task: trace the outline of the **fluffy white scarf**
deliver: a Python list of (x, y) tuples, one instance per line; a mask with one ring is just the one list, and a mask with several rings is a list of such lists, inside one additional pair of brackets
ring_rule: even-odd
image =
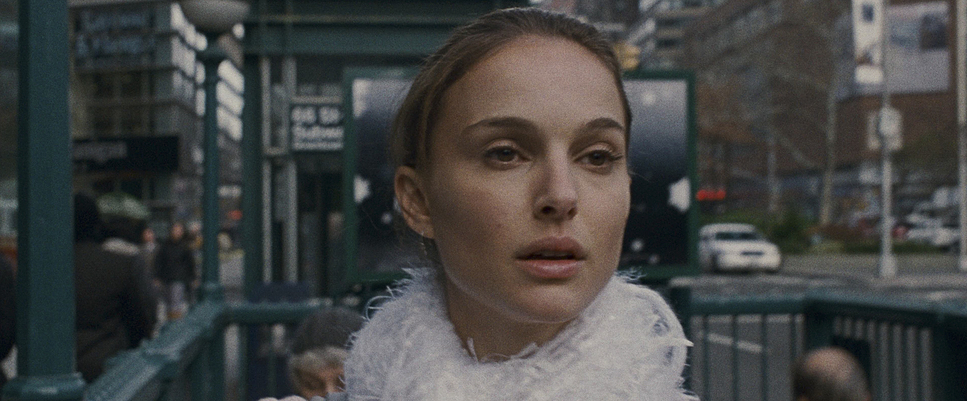
[(532, 346), (514, 357), (501, 362), (480, 362), (465, 350), (447, 317), (442, 292), (429, 270), (410, 272), (413, 276), (391, 300), (383, 304), (356, 337), (344, 368), (350, 400), (618, 400), (648, 400), (661, 401), (698, 399), (681, 389), (683, 368), (689, 343), (685, 338), (681, 326), (664, 300), (652, 290), (630, 283), (620, 277), (614, 277), (585, 311), (551, 341), (540, 347)]

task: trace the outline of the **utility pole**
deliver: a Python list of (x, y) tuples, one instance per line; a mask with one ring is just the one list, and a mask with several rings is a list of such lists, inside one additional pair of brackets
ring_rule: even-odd
[(882, 81), (881, 106), (878, 121), (878, 129), (881, 153), (881, 248), (879, 264), (879, 277), (884, 278), (895, 277), (897, 268), (895, 256), (892, 247), (892, 229), (893, 225), (892, 206), (892, 182), (893, 178), (891, 157), (892, 149), (892, 142), (887, 132), (886, 121), (887, 115), (890, 111), (890, 98), (888, 62), (889, 38), (888, 0), (883, 0), (883, 5), (881, 13), (882, 27), (880, 40), (883, 77)]
[(959, 270), (967, 273), (967, 20), (967, 0), (956, 0), (956, 6), (957, 33), (955, 41), (957, 45), (956, 58), (956, 65), (958, 133), (958, 173), (959, 195)]
[(780, 184), (777, 173), (777, 146), (776, 129), (774, 125), (770, 124), (767, 134), (767, 181), (768, 189), (767, 212), (770, 217), (776, 217), (779, 208)]

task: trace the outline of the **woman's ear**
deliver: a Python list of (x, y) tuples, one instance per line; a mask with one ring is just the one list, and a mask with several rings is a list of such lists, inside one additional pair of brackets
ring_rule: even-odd
[(422, 236), (428, 238), (433, 238), (433, 230), (432, 223), (429, 212), (429, 205), (424, 190), (424, 182), (418, 173), (411, 167), (403, 166), (396, 169), (394, 180), (394, 187), (395, 195), (400, 207), (403, 216), (406, 221), (408, 226)]

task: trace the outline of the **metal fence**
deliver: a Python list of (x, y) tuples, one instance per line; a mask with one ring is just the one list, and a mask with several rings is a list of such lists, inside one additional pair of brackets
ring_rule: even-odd
[(686, 332), (695, 344), (691, 356), (688, 376), (690, 388), (706, 401), (729, 400), (793, 400), (791, 378), (793, 365), (805, 350), (828, 345), (840, 346), (855, 354), (869, 374), (874, 401), (967, 400), (967, 304), (907, 301), (843, 293), (817, 292), (791, 296), (773, 295), (744, 296), (694, 295), (688, 286), (671, 288), (670, 296), (684, 324)]
[[(100, 377), (85, 389), (83, 399), (93, 401), (203, 400), (210, 401), (226, 399), (225, 360), (226, 352), (237, 353), (242, 356), (242, 369), (238, 372), (244, 372), (244, 351), (248, 330), (239, 330), (239, 348), (225, 350), (226, 329), (232, 326), (253, 327), (294, 324), (321, 307), (318, 302), (289, 303), (285, 302), (261, 303), (249, 303), (230, 305), (220, 302), (202, 302), (196, 306), (183, 318), (165, 325), (157, 337), (138, 348), (114, 358), (109, 362), (110, 368)], [(272, 392), (279, 384), (268, 380), (268, 391)], [(270, 366), (270, 371), (283, 370), (284, 366)], [(245, 397), (245, 389), (239, 389), (237, 397)]]

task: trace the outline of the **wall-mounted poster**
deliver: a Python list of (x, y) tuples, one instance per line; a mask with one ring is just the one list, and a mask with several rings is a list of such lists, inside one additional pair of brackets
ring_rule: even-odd
[(356, 223), (347, 226), (347, 278), (352, 282), (383, 281), (401, 277), (402, 269), (425, 265), (412, 238), (403, 239), (398, 228), (403, 224), (395, 210), (393, 191), (394, 170), (388, 153), (388, 141), (391, 124), (398, 108), (409, 88), (412, 78), (411, 72), (392, 69), (358, 69), (347, 72), (349, 98), (348, 103), (351, 109), (351, 117), (347, 123), (347, 143), (346, 172), (353, 172), (353, 178), (347, 182), (347, 197), (351, 195), (349, 218)]
[(625, 234), (621, 262), (621, 268), (635, 270), (647, 280), (658, 280), (680, 275), (688, 275), (696, 273), (697, 266), (693, 261), (697, 212), (692, 202), (695, 183), (692, 78), (686, 73), (667, 72), (663, 73), (638, 73), (626, 76), (624, 84), (632, 114), (629, 148), (629, 169), (632, 175), (631, 208)]

